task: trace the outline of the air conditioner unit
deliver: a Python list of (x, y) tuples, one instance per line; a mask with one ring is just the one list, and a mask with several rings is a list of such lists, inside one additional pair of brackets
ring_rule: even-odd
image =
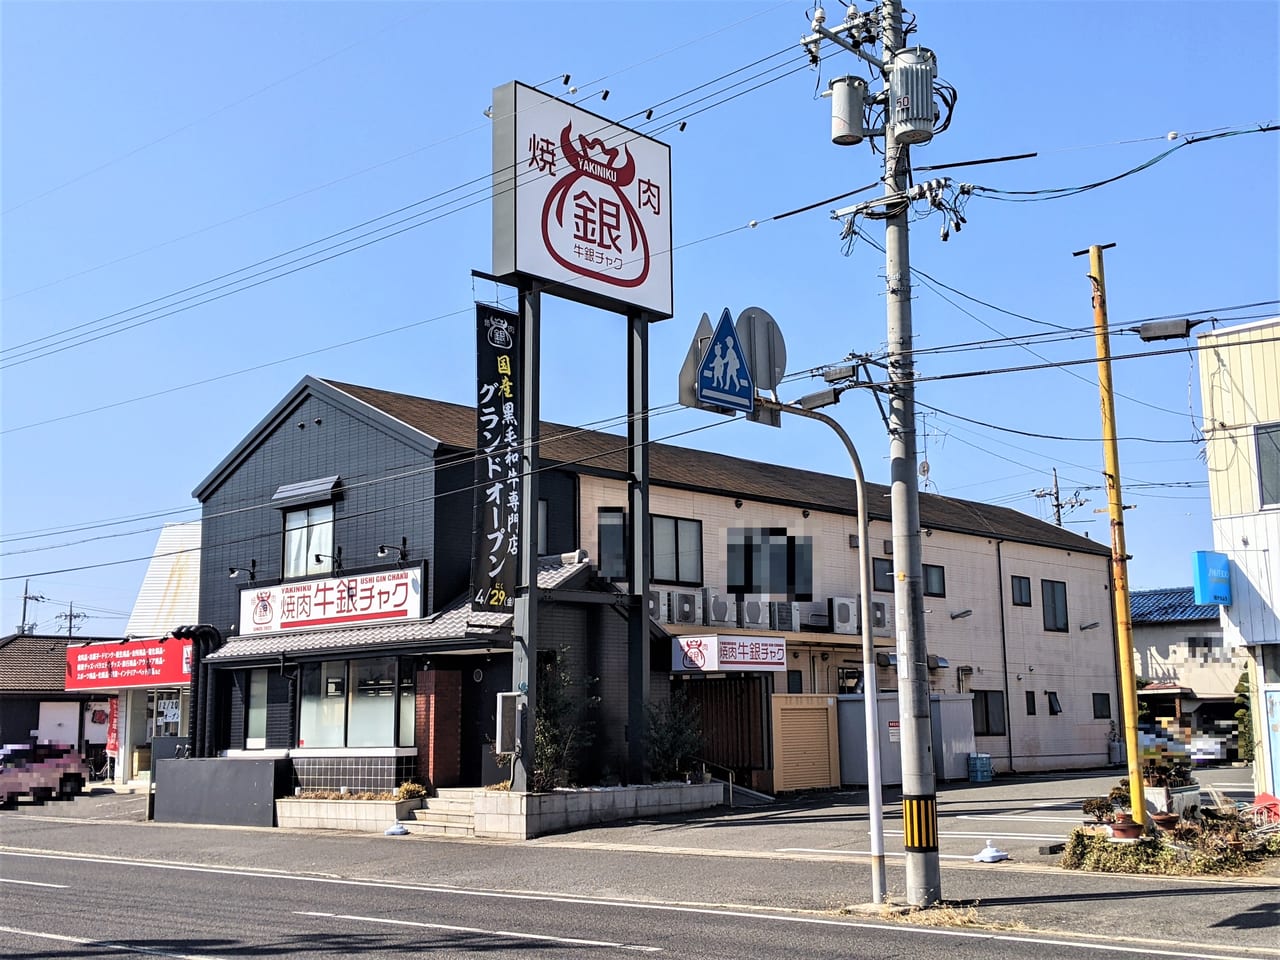
[(701, 595), (703, 602), (703, 623), (708, 626), (723, 627), (738, 627), (736, 603), (732, 597), (721, 593), (713, 588), (703, 588)]
[(801, 604), (797, 602), (773, 602), (768, 605), (769, 609), (769, 623), (770, 629), (789, 632), (798, 632), (801, 628)]
[(667, 596), (665, 592), (651, 589), (648, 593), (648, 613), (650, 618), (662, 622), (669, 622), (667, 616)]
[(668, 594), (669, 618), (667, 622), (685, 625), (701, 625), (703, 621), (703, 598), (700, 592), (686, 591), (672, 591)]
[(858, 598), (834, 597), (828, 599), (828, 622), (833, 633), (848, 635), (859, 635), (861, 631), (860, 618), (860, 603)]
[(829, 605), (825, 599), (821, 601), (803, 601), (799, 603), (800, 611), (800, 629), (825, 632), (829, 631), (831, 623)]
[(872, 613), (872, 632), (874, 636), (892, 637), (894, 632), (893, 619), (893, 608), (890, 602), (884, 601), (873, 601), (871, 605)]
[(747, 597), (737, 603), (738, 613), (738, 623), (742, 628), (751, 629), (770, 629), (769, 603), (759, 597)]

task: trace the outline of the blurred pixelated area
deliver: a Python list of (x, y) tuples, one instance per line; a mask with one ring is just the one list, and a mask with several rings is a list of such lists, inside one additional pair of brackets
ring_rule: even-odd
[(20, 798), (28, 798), (36, 804), (41, 804), (49, 800), (73, 800), (83, 791), (90, 771), (75, 747), (53, 744), (11, 744), (0, 747), (0, 809), (14, 809)]

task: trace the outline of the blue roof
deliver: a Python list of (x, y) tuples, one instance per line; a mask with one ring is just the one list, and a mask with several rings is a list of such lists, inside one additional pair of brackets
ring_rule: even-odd
[(1219, 620), (1220, 607), (1215, 604), (1195, 604), (1193, 586), (1136, 591), (1130, 593), (1130, 613), (1132, 623), (1168, 623)]

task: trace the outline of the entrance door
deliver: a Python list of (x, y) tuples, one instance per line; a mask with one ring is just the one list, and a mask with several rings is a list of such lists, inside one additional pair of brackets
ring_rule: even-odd
[(80, 704), (76, 702), (40, 702), (37, 738), (37, 742), (77, 746), (79, 735)]

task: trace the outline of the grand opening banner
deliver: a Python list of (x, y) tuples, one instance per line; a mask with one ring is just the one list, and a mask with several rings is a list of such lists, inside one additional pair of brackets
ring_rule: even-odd
[(507, 613), (514, 609), (521, 541), (520, 517), (522, 496), (521, 423), (523, 372), (521, 367), (519, 316), (484, 304), (477, 304), (477, 448), (474, 491), (475, 500), (472, 583), (472, 610)]

